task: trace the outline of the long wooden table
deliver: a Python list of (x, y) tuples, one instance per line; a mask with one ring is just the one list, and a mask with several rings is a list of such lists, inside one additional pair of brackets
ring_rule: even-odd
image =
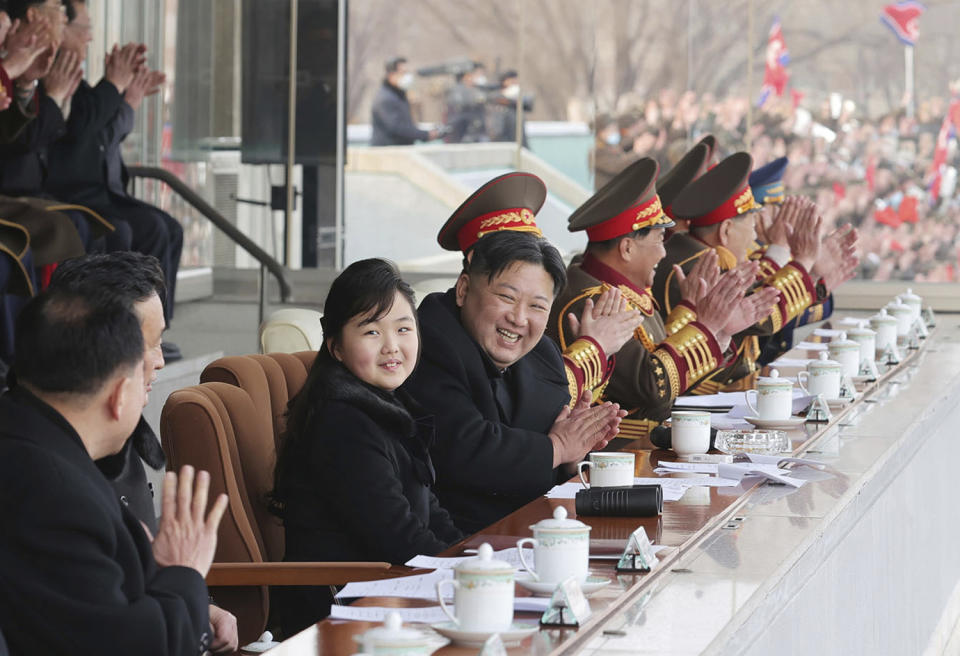
[[(548, 653), (605, 653), (615, 650), (637, 653), (668, 653), (644, 638), (647, 648), (630, 638), (636, 626), (642, 626), (643, 612), (651, 598), (670, 612), (671, 581), (689, 571), (687, 562), (712, 551), (712, 545), (736, 539), (738, 523), (730, 521), (772, 495), (782, 495), (788, 491), (761, 484), (746, 488), (693, 488), (680, 501), (665, 503), (662, 516), (654, 518), (579, 518), (591, 526), (591, 553), (621, 552), (630, 533), (642, 525), (653, 542), (671, 548), (659, 554), (661, 563), (649, 574), (618, 575), (611, 560), (590, 560), (591, 573), (612, 578), (614, 582), (589, 598), (594, 615), (578, 631), (544, 629), (509, 652), (513, 654)], [(840, 432), (879, 405), (875, 401), (888, 395), (905, 373), (915, 370), (927, 347), (939, 341), (940, 333), (934, 332), (918, 351), (903, 351), (901, 363), (882, 373), (878, 381), (860, 385), (858, 399), (840, 411), (836, 411), (828, 424), (806, 424), (788, 432), (795, 456), (816, 452), (820, 444), (835, 439)], [(564, 505), (570, 516), (575, 516), (574, 500), (551, 500), (541, 497), (442, 554), (449, 556), (462, 555), (463, 550), (489, 541), (495, 549), (513, 546), (518, 539), (532, 535), (528, 526), (551, 515), (555, 506)], [(336, 620), (324, 620), (273, 649), (270, 654), (353, 654), (358, 647), (352, 637), (369, 629), (374, 623)], [(838, 499), (849, 493), (854, 477), (837, 470), (829, 481), (808, 483), (796, 497), (798, 504), (812, 493)], [(659, 459), (674, 460), (673, 452), (643, 449), (638, 443), (624, 448), (637, 454), (637, 476), (650, 476)], [(371, 606), (406, 607), (436, 605), (432, 602), (392, 598), (364, 598), (354, 603)], [(672, 653), (699, 653), (704, 645), (715, 644), (725, 625), (714, 620), (704, 622), (714, 627), (713, 634)], [(736, 550), (718, 549), (713, 557), (724, 570), (736, 571), (740, 563)], [(442, 655), (473, 654), (478, 650), (449, 645), (435, 653)], [(516, 620), (536, 623), (540, 614), (517, 613)], [(816, 357), (816, 352), (792, 351), (789, 356), (799, 358)], [(784, 367), (780, 373), (790, 377), (798, 370)], [(674, 609), (680, 618), (686, 611), (682, 605)], [(416, 571), (397, 567), (396, 574)], [(517, 596), (529, 593), (518, 587)], [(950, 327), (955, 330), (957, 321), (953, 319)]]

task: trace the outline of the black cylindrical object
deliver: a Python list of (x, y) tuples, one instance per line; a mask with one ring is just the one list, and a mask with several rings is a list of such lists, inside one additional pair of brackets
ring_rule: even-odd
[(656, 516), (662, 512), (663, 498), (661, 485), (638, 485), (623, 487), (594, 487), (577, 491), (575, 502), (576, 511), (578, 516), (624, 516), (643, 517)]

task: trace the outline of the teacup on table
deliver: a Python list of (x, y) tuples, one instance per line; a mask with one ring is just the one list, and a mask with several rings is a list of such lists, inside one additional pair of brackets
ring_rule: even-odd
[(671, 449), (679, 455), (686, 455), (707, 453), (710, 448), (710, 434), (711, 422), (710, 413), (705, 411), (682, 411), (676, 410), (671, 413)]
[(842, 366), (840, 362), (828, 359), (827, 352), (820, 352), (818, 360), (814, 360), (809, 363), (806, 370), (798, 373), (798, 384), (805, 393), (810, 396), (820, 395), (826, 400), (838, 399), (840, 395), (842, 372)]
[[(791, 380), (780, 378), (778, 370), (772, 369), (769, 377), (759, 377), (757, 383), (757, 389), (747, 390), (745, 394), (748, 407), (754, 412), (756, 417), (762, 420), (786, 420), (792, 416), (793, 386)], [(753, 401), (750, 399), (753, 394)]]
[[(582, 585), (587, 580), (589, 561), (589, 536), (591, 527), (577, 520), (568, 518), (566, 508), (560, 506), (555, 509), (552, 518), (542, 520), (530, 526), (535, 537), (521, 539), (516, 543), (523, 568), (537, 581), (545, 583), (559, 583), (572, 576)], [(524, 556), (524, 544), (534, 546), (535, 567), (531, 567)]]
[[(455, 578), (437, 581), (436, 592), (442, 610), (458, 628), (464, 631), (494, 633), (508, 630), (512, 626), (514, 607), (514, 569), (509, 563), (493, 559), (493, 549), (487, 542), (479, 547), (477, 557), (461, 562), (455, 569)], [(454, 602), (455, 612), (451, 612), (444, 600), (442, 590), (447, 584), (454, 587)]]
[[(633, 485), (635, 465), (635, 457), (633, 453), (627, 452), (591, 452), (588, 456), (588, 460), (578, 463), (578, 472), (581, 481), (585, 488), (596, 487), (621, 487)], [(584, 470), (588, 466), (590, 470), (590, 479), (589, 484), (584, 476)]]

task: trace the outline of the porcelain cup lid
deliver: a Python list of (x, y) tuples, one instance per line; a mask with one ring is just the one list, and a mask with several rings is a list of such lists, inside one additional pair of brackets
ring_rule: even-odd
[(903, 302), (898, 298), (886, 305), (885, 308), (893, 315), (912, 312), (911, 308)]
[(848, 331), (848, 337), (855, 339), (858, 338), (863, 337), (867, 338), (876, 336), (876, 332), (869, 328), (867, 326), (865, 321), (861, 321), (856, 327), (852, 328)]
[(898, 296), (899, 299), (906, 304), (911, 305), (918, 305), (922, 304), (922, 298), (919, 296), (913, 293), (911, 288), (908, 288), (906, 292)]
[(882, 308), (879, 313), (871, 317), (870, 320), (871, 324), (876, 324), (880, 325), (887, 324), (896, 324), (896, 318), (887, 313), (887, 308)]
[(837, 351), (851, 350), (854, 348), (859, 349), (859, 343), (852, 340), (848, 339), (846, 332), (841, 332), (837, 339), (832, 340), (828, 345), (828, 349), (831, 353)]
[(776, 369), (771, 369), (769, 377), (759, 377), (757, 383), (758, 387), (792, 387), (793, 383), (789, 379), (780, 377), (780, 372)]
[(429, 635), (421, 631), (403, 626), (399, 612), (390, 612), (381, 626), (375, 627), (354, 638), (362, 643), (364, 650), (373, 647), (401, 646), (408, 647), (414, 647), (429, 644)]
[(544, 519), (529, 527), (536, 532), (549, 532), (553, 531), (566, 532), (571, 532), (590, 531), (591, 527), (578, 520), (568, 518), (568, 513), (565, 507), (559, 505), (554, 511), (552, 518)]
[(493, 556), (493, 550), (489, 543), (482, 543), (478, 549), (478, 553), (477, 557), (466, 560), (457, 565), (455, 569), (459, 572), (468, 573), (497, 574), (509, 572), (513, 572), (515, 568), (507, 562), (495, 559)]
[(820, 351), (819, 355), (819, 359), (811, 361), (807, 366), (808, 370), (827, 370), (838, 369), (842, 366), (839, 362), (829, 359), (827, 352)]

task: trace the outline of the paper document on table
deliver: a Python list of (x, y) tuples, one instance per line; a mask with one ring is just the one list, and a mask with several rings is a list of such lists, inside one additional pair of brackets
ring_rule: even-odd
[(828, 346), (826, 343), (822, 343), (803, 341), (793, 346), (794, 348), (807, 350), (818, 351), (824, 351), (828, 350)]
[(744, 454), (751, 462), (763, 464), (770, 464), (777, 465), (781, 463), (791, 463), (811, 467), (817, 469), (823, 469), (827, 467), (826, 463), (810, 459), (776, 455), (758, 454)]
[(745, 397), (743, 392), (719, 392), (721, 393), (702, 395), (687, 395), (677, 397), (674, 403), (674, 408), (704, 409), (717, 408), (728, 408), (734, 405), (745, 403)]
[(837, 322), (841, 325), (848, 326), (859, 326), (863, 322), (868, 320), (864, 318), (846, 317)]
[(834, 338), (839, 336), (844, 331), (837, 329), (818, 328), (813, 331), (813, 335), (823, 337), (827, 337)]
[(814, 359), (798, 358), (791, 358), (783, 357), (774, 361), (769, 365), (772, 367), (805, 367)]
[[(344, 598), (378, 596), (410, 598), (436, 600), (436, 583), (441, 580), (453, 578), (453, 569), (438, 569), (426, 574), (362, 582), (350, 582), (336, 594), (336, 598)], [(452, 590), (446, 594), (452, 599)]]
[(681, 472), (691, 472), (709, 474), (715, 474), (720, 479), (727, 479), (736, 482), (746, 478), (761, 476), (778, 483), (799, 487), (806, 482), (801, 479), (790, 476), (789, 470), (779, 469), (776, 464), (748, 463), (717, 464), (705, 463), (685, 463), (661, 462), (654, 472), (663, 474)]
[[(470, 555), (455, 557), (441, 557), (418, 555), (405, 563), (406, 566), (433, 569), (453, 568), (465, 561), (476, 558), (476, 555)], [(495, 551), (493, 557), (498, 560), (504, 561), (517, 568), (521, 567), (518, 551), (516, 547), (511, 547), (506, 549)]]
[(392, 612), (397, 612), (404, 623), (422, 623), (433, 624), (450, 620), (439, 606), (420, 608), (402, 608), (347, 606), (333, 604), (331, 608), (329, 618), (334, 619), (379, 622), (385, 621), (387, 615)]
[[(352, 605), (347, 606), (334, 604), (331, 608), (329, 618), (334, 619), (377, 622), (384, 622), (388, 613), (397, 612), (404, 623), (422, 623), (433, 624), (450, 620), (439, 606), (434, 606), (418, 608), (380, 607), (368, 607)], [(514, 612), (544, 612), (550, 605), (550, 597), (514, 597)]]

